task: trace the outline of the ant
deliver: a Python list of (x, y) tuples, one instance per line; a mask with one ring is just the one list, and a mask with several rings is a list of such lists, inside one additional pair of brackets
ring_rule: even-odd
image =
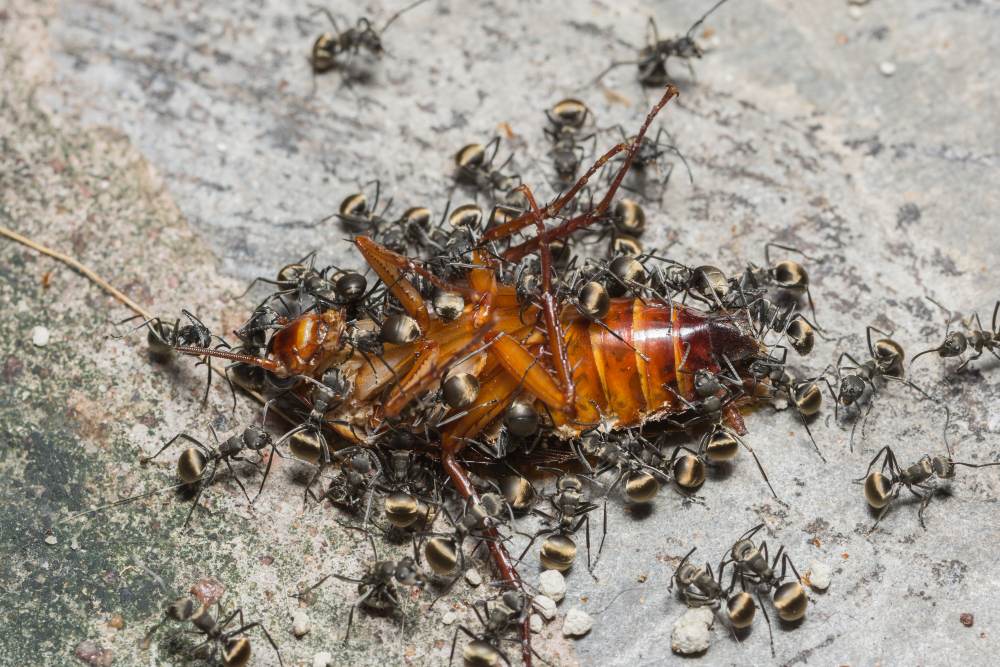
[[(930, 395), (910, 381), (903, 378), (904, 350), (900, 344), (887, 336), (891, 335), (869, 325), (865, 330), (870, 358), (861, 364), (847, 352), (843, 352), (838, 359), (836, 372), (840, 381), (839, 390), (835, 396), (835, 417), (840, 404), (847, 407), (866, 401), (868, 405), (864, 418), (866, 419), (873, 406), (877, 380), (892, 380), (903, 384), (913, 389), (930, 401)], [(888, 337), (873, 342), (871, 335), (873, 331)], [(850, 448), (853, 453), (853, 439), (857, 421), (851, 431)], [(847, 358), (854, 366), (842, 366), (841, 362)], [(842, 374), (843, 369), (851, 372)]]
[(482, 600), (470, 606), (484, 630), (478, 635), (462, 625), (457, 627), (453, 640), (449, 661), (449, 665), (453, 664), (455, 649), (459, 632), (465, 633), (471, 640), (462, 650), (463, 665), (498, 665), (501, 660), (508, 665), (512, 664), (500, 647), (508, 633), (528, 621), (530, 606), (525, 595), (517, 591), (505, 591), (501, 597), (501, 601), (491, 608), (487, 600)]
[(454, 577), (446, 584), (443, 592), (433, 601), (435, 602), (451, 588), (465, 570), (464, 543), (471, 538), (477, 541), (472, 554), (485, 542), (494, 539), (483, 533), (500, 522), (501, 516), (506, 513), (513, 522), (513, 514), (503, 497), (495, 493), (482, 493), (477, 501), (470, 500), (463, 505), (462, 514), (456, 519), (444, 505), (440, 505), (440, 509), (452, 526), (452, 533), (426, 533), (430, 537), (424, 545), (424, 555), (433, 572), (442, 577), (455, 572)]
[[(339, 66), (347, 70), (352, 58), (364, 50), (378, 59), (386, 52), (382, 40), (382, 35), (394, 21), (404, 14), (416, 8), (428, 0), (417, 0), (392, 15), (380, 29), (376, 29), (369, 18), (363, 17), (358, 19), (355, 26), (341, 30), (333, 14), (324, 8), (317, 8), (311, 16), (321, 13), (325, 14), (335, 31), (321, 34), (313, 43), (309, 60), (313, 71), (315, 88), (315, 75), (325, 73)], [(340, 59), (343, 54), (347, 54), (346, 62)]]
[[(269, 459), (261, 485), (257, 495), (261, 492), (279, 446), (301, 432), (307, 431), (314, 436), (316, 440), (310, 440), (308, 445), (304, 446), (298, 457), (318, 464), (318, 468), (306, 486), (304, 493), (304, 504), (311, 493), (311, 488), (325, 466), (332, 462), (331, 451), (324, 431), (327, 413), (339, 406), (343, 396), (348, 395), (348, 388), (344, 379), (337, 370), (330, 370), (323, 375), (322, 382), (308, 376), (297, 376), (298, 378), (314, 385), (310, 397), (311, 404), (309, 413), (302, 422), (287, 432), (271, 445), (272, 455)], [(268, 409), (279, 397), (274, 397), (265, 404), (262, 422), (266, 423)]]
[(800, 263), (792, 260), (784, 260), (772, 263), (770, 259), (770, 248), (778, 248), (799, 254), (806, 259), (813, 259), (796, 248), (771, 242), (764, 245), (765, 267), (760, 267), (753, 263), (749, 263), (740, 279), (736, 282), (739, 287), (749, 290), (763, 290), (772, 287), (785, 293), (796, 295), (805, 294), (809, 305), (813, 320), (816, 321), (814, 304), (809, 287), (809, 279), (807, 271)]
[[(605, 500), (616, 487), (621, 486), (627, 499), (632, 503), (643, 504), (652, 502), (659, 490), (658, 478), (665, 478), (663, 474), (644, 459), (643, 454), (650, 454), (655, 451), (652, 444), (640, 434), (628, 432), (621, 435), (618, 441), (599, 436), (597, 431), (580, 438), (578, 457), (595, 479), (606, 473), (614, 471), (614, 479), (605, 492)], [(584, 454), (596, 458), (599, 464), (596, 469), (592, 469)]]
[[(597, 509), (597, 505), (588, 501), (584, 493), (582, 480), (579, 476), (554, 469), (539, 466), (540, 469), (561, 473), (556, 481), (555, 492), (545, 496), (555, 513), (549, 513), (533, 507), (531, 512), (545, 519), (550, 525), (542, 528), (533, 536), (517, 560), (519, 563), (539, 536), (548, 535), (540, 550), (540, 562), (544, 568), (565, 571), (572, 567), (577, 551), (577, 547), (571, 536), (577, 532), (581, 526), (585, 527), (588, 569), (592, 571), (590, 548), (590, 512)], [(607, 529), (607, 507), (605, 503), (602, 540), (603, 545)]]
[[(142, 646), (148, 646), (154, 633), (164, 624), (171, 621), (190, 623), (194, 626), (193, 632), (202, 634), (205, 640), (190, 651), (193, 658), (215, 662), (220, 658), (224, 667), (243, 667), (248, 664), (251, 657), (251, 649), (250, 640), (243, 635), (251, 629), (259, 628), (268, 640), (278, 657), (279, 665), (283, 665), (280, 651), (264, 625), (259, 621), (245, 623), (242, 608), (238, 608), (222, 619), (221, 601), (218, 603), (217, 612), (218, 619), (212, 615), (207, 605), (201, 604), (191, 597), (181, 597), (170, 603), (164, 610), (164, 617), (146, 633)], [(238, 616), (240, 627), (233, 630), (226, 630)]]
[(484, 146), (477, 143), (468, 144), (460, 149), (456, 154), (454, 159), (457, 169), (455, 175), (456, 182), (470, 187), (475, 190), (490, 194), (497, 190), (505, 192), (511, 191), (521, 184), (521, 178), (516, 175), (506, 175), (501, 172), (513, 160), (513, 152), (498, 168), (493, 168), (493, 164), (499, 149), (500, 137), (496, 136)]
[[(774, 655), (773, 635), (770, 620), (761, 599), (761, 594), (770, 595), (772, 603), (780, 619), (788, 624), (800, 621), (806, 614), (809, 600), (800, 576), (784, 546), (779, 547), (773, 559), (769, 560), (768, 544), (762, 540), (758, 547), (752, 538), (766, 525), (762, 523), (752, 528), (745, 533), (733, 544), (728, 561), (733, 563), (736, 575), (744, 586), (749, 582), (757, 594), (758, 602), (768, 626), (772, 655)], [(789, 568), (795, 576), (793, 580), (785, 581)]]
[(672, 57), (684, 60), (693, 79), (695, 75), (691, 60), (695, 58), (701, 58), (705, 51), (694, 41), (692, 34), (703, 22), (727, 0), (720, 0), (696, 21), (684, 35), (660, 40), (655, 20), (651, 17), (648, 22), (647, 33), (647, 44), (639, 50), (637, 58), (633, 60), (614, 62), (593, 81), (598, 84), (611, 70), (624, 65), (636, 65), (638, 69), (638, 80), (643, 87), (662, 87), (672, 82), (667, 67), (668, 60)]
[(408, 556), (397, 560), (380, 560), (374, 540), (368, 530), (342, 523), (347, 528), (364, 532), (373, 550), (374, 560), (367, 564), (361, 578), (353, 578), (337, 574), (328, 574), (311, 586), (291, 596), (300, 599), (306, 598), (314, 590), (331, 578), (335, 578), (350, 583), (357, 584), (358, 598), (351, 604), (344, 640), (345, 645), (349, 638), (355, 610), (361, 607), (375, 613), (384, 613), (397, 610), (401, 602), (396, 585), (423, 587), (424, 583), (423, 575), (419, 572), (415, 559)]
[[(873, 532), (901, 491), (904, 487), (921, 501), (918, 516), (920, 524), (925, 530), (924, 513), (938, 487), (927, 485), (935, 477), (940, 480), (952, 480), (956, 475), (956, 466), (975, 468), (998, 466), (1000, 462), (977, 464), (955, 461), (947, 436), (947, 431), (950, 420), (949, 410), (944, 430), (944, 440), (948, 457), (926, 454), (915, 463), (905, 468), (900, 466), (892, 449), (888, 446), (883, 447), (871, 461), (866, 472), (866, 476), (856, 481), (858, 483), (864, 482), (864, 491), (865, 499), (872, 508), (880, 511), (878, 516), (869, 533)], [(882, 458), (881, 470), (871, 470), (878, 462)]]
[(335, 456), (342, 461), (340, 473), (332, 479), (325, 493), (319, 499), (313, 494), (310, 486), (306, 491), (316, 500), (328, 499), (333, 504), (350, 513), (357, 513), (368, 498), (364, 516), (364, 525), (367, 525), (373, 498), (369, 493), (381, 473), (381, 467), (375, 456), (371, 451), (361, 447), (352, 447), (336, 452)]
[[(154, 360), (163, 363), (172, 358), (176, 347), (185, 347), (209, 349), (214, 341), (218, 341), (215, 349), (223, 348), (230, 349), (230, 345), (218, 335), (213, 334), (199, 318), (185, 308), (181, 313), (188, 323), (182, 326), (180, 318), (175, 319), (174, 323), (170, 324), (157, 317), (146, 321), (135, 328), (148, 328), (147, 338), (150, 354)], [(207, 402), (213, 375), (213, 370), (210, 357), (206, 356), (199, 361), (197, 365), (205, 364), (207, 368), (207, 381), (202, 403)], [(136, 319), (132, 316), (121, 323)]]
[(754, 450), (732, 430), (718, 422), (702, 438), (697, 450), (693, 450), (683, 445), (677, 446), (665, 466), (671, 473), (674, 480), (678, 486), (687, 491), (695, 490), (705, 482), (707, 466), (730, 461), (734, 458), (741, 446), (751, 454), (763, 478), (774, 498), (778, 498)]
[[(197, 484), (197, 491), (191, 508), (183, 524), (187, 527), (204, 490), (214, 482), (220, 462), (224, 463), (250, 503), (252, 502), (244, 486), (231, 466), (231, 461), (245, 461), (242, 455), (246, 452), (256, 452), (259, 456), (262, 450), (272, 445), (271, 436), (260, 426), (250, 425), (241, 432), (235, 434), (220, 443), (214, 429), (210, 429), (217, 446), (213, 449), (185, 433), (181, 433), (168, 441), (152, 456), (140, 458), (140, 463), (145, 464), (152, 460), (181, 438), (195, 445), (184, 450), (177, 459), (177, 474), (186, 485)], [(211, 464), (211, 471), (206, 473), (206, 468)]]
[[(1000, 299), (994, 307), (990, 330), (985, 330), (981, 322), (978, 313), (974, 312), (972, 316), (963, 322), (968, 332), (954, 331), (949, 333), (950, 321), (946, 325), (945, 339), (940, 346), (921, 352), (913, 357), (910, 366), (922, 355), (935, 352), (942, 358), (959, 357), (969, 348), (976, 354), (963, 360), (955, 371), (961, 371), (972, 361), (980, 358), (985, 350), (1000, 360), (1000, 328), (998, 328), (998, 314), (1000, 314)], [(974, 318), (977, 328), (971, 328), (971, 322)], [(928, 297), (934, 303), (947, 312), (945, 308)]]
[(755, 617), (756, 605), (751, 595), (745, 590), (732, 594), (738, 577), (735, 571), (728, 587), (724, 589), (722, 584), (726, 563), (725, 557), (720, 563), (717, 574), (713, 574), (711, 565), (707, 563), (701, 568), (688, 561), (695, 551), (696, 546), (686, 554), (678, 566), (671, 581), (671, 587), (677, 583), (679, 595), (688, 607), (709, 607), (717, 611), (724, 600), (726, 604), (725, 617), (733, 631), (743, 630), (751, 626)]
[(557, 185), (564, 189), (570, 187), (576, 180), (579, 169), (585, 154), (580, 142), (596, 138), (596, 134), (592, 133), (584, 137), (580, 136), (582, 128), (593, 115), (589, 108), (580, 100), (568, 98), (558, 102), (545, 112), (552, 127), (546, 127), (543, 131), (552, 144), (549, 154), (552, 159), (556, 174)]
[(826, 375), (828, 368), (818, 375), (810, 378), (800, 379), (787, 368), (785, 361), (786, 349), (782, 348), (782, 359), (773, 358), (769, 352), (767, 358), (759, 358), (752, 361), (748, 369), (749, 375), (754, 378), (755, 384), (753, 394), (756, 395), (756, 385), (768, 379), (767, 387), (772, 401), (783, 395), (789, 404), (794, 407), (820, 459), (825, 463), (826, 461), (811, 431), (808, 421), (819, 412), (822, 405), (822, 392), (818, 382), (825, 382), (832, 396), (834, 391)]
[[(644, 136), (632, 158), (630, 173), (630, 184), (621, 184), (623, 189), (640, 195), (648, 200), (647, 189), (647, 170), (651, 168), (661, 173), (660, 163), (662, 157), (669, 153), (677, 155), (687, 170), (691, 183), (694, 184), (693, 175), (685, 157), (672, 143), (661, 142), (661, 136), (665, 135), (668, 141), (672, 141), (672, 136), (661, 126), (653, 139)], [(668, 163), (664, 169), (662, 179), (656, 184), (659, 191), (659, 202), (662, 203), (663, 194), (668, 184), (674, 168), (674, 163)], [(624, 143), (631, 143), (635, 141), (635, 137), (628, 137), (620, 124), (617, 128)], [(617, 155), (611, 162), (620, 165), (625, 158)], [(609, 183), (616, 171), (613, 166), (608, 172)]]

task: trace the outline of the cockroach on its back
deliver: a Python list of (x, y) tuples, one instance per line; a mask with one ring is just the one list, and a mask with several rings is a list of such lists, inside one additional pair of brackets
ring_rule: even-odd
[[(558, 200), (540, 208), (526, 185), (518, 188), (528, 205), (527, 212), (488, 229), (479, 238), (463, 280), (445, 281), (414, 260), (396, 253), (361, 235), (355, 238), (356, 247), (404, 311), (408, 336), (384, 331), (378, 361), (351, 343), (345, 309), (336, 305), (303, 313), (272, 334), (265, 355), (257, 356), (200, 348), (177, 347), (184, 354), (215, 356), (258, 367), (280, 379), (309, 378), (315, 385), (327, 370), (337, 369), (350, 391), (325, 412), (325, 423), (347, 440), (368, 445), (387, 419), (397, 423), (409, 405), (438, 390), (447, 377), (467, 376), (478, 384), (478, 392), (470, 406), (459, 400), (440, 423), (440, 460), (456, 489), (473, 507), (481, 501), (458, 455), (471, 441), (491, 438), (501, 420), (518, 426), (529, 421), (525, 406), (548, 416), (554, 434), (565, 439), (597, 426), (619, 429), (669, 417), (677, 422), (708, 398), (696, 392), (694, 380), (697, 371), (732, 370), (740, 383), (752, 387), (749, 365), (763, 352), (745, 313), (707, 313), (663, 299), (641, 299), (627, 292), (610, 300), (602, 317), (581, 311), (574, 301), (558, 302), (553, 285), (553, 244), (605, 217), (654, 117), (678, 92), (670, 85), (633, 139), (614, 145)], [(546, 230), (543, 222), (557, 217), (602, 166), (619, 153), (624, 155), (606, 195), (594, 206)], [(540, 284), (528, 304), (522, 302), (514, 285), (502, 284), (496, 276), (503, 262), (517, 263), (533, 251), (540, 255)], [(432, 310), (410, 278), (414, 276), (444, 293), (462, 296), (462, 309), (445, 317)], [(514, 564), (491, 523), (483, 532), (502, 578), (510, 585), (521, 586)], [(496, 256), (482, 250), (533, 225), (538, 234)], [(745, 433), (735, 399), (717, 410), (735, 432)], [(512, 405), (526, 414), (511, 419)]]

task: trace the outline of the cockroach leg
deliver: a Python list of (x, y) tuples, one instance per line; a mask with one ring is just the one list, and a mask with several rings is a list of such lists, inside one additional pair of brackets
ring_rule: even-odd
[(401, 269), (393, 260), (394, 253), (366, 237), (359, 236), (355, 238), (355, 243), (367, 262), (384, 282), (394, 297), (398, 299), (408, 314), (416, 319), (423, 333), (428, 330), (430, 322), (430, 316), (424, 299), (410, 281), (403, 277)]

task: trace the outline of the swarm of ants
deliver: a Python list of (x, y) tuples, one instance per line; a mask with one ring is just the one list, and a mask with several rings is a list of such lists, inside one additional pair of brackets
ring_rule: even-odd
[[(863, 360), (847, 352), (819, 375), (804, 376), (792, 367), (788, 354), (809, 355), (825, 331), (818, 326), (804, 252), (773, 242), (763, 248), (763, 265), (750, 262), (730, 273), (712, 265), (691, 266), (640, 241), (650, 221), (642, 202), (658, 201), (670, 180), (666, 154), (681, 155), (664, 129), (649, 137), (654, 118), (677, 94), (665, 65), (670, 57), (688, 61), (704, 53), (691, 36), (706, 14), (683, 36), (662, 41), (655, 32), (635, 61), (640, 84), (666, 89), (635, 135), (620, 130), (617, 142), (599, 156), (595, 148), (604, 135), (584, 100), (565, 98), (544, 111), (553, 196), (542, 205), (516, 172), (512, 155), (501, 159), (502, 138), (464, 145), (454, 153), (454, 188), (474, 201), (434, 212), (424, 204), (394, 211), (379, 182), (345, 197), (331, 218), (350, 236), (367, 266), (320, 266), (314, 253), (254, 281), (269, 287), (231, 338), (212, 332), (192, 311), (143, 321), (151, 353), (160, 363), (184, 355), (197, 357), (207, 368), (206, 394), (222, 360), (227, 383), (262, 402), (259, 420), (220, 440), (179, 433), (143, 462), (185, 442), (175, 464), (180, 483), (195, 491), (186, 524), (224, 465), (251, 505), (265, 491), (274, 457), (290, 454), (313, 469), (302, 490), (304, 503), (330, 504), (345, 527), (363, 534), (373, 554), (357, 578), (334, 571), (301, 586), (293, 597), (313, 601), (332, 577), (357, 587), (343, 641), (360, 613), (393, 614), (409, 588), (442, 597), (477, 562), (487, 558), (495, 569), (497, 594), (473, 606), (479, 627), (458, 626), (449, 655), (468, 665), (512, 664), (513, 649), (527, 665), (537, 657), (528, 628), (537, 593), (521, 577), (518, 565), (533, 549), (542, 567), (563, 572), (583, 565), (593, 571), (605, 547), (608, 502), (649, 505), (669, 486), (683, 503), (695, 501), (710, 468), (730, 465), (743, 450), (751, 457), (769, 494), (779, 499), (743, 423), (741, 409), (766, 404), (791, 406), (819, 459), (826, 460), (811, 430), (825, 395), (852, 420), (851, 442), (882, 392), (897, 384), (934, 403), (943, 403), (906, 377), (905, 352), (890, 335), (868, 326)], [(762, 614), (775, 650), (768, 606), (786, 624), (803, 621), (811, 601), (794, 562), (782, 545), (771, 553), (758, 524), (736, 539), (716, 565), (697, 566), (692, 547), (671, 576), (681, 605), (711, 608), (738, 640)], [(955, 461), (946, 436), (944, 453), (928, 454), (905, 469), (887, 445), (878, 452), (862, 479), (865, 501), (878, 512), (875, 527), (904, 488), (920, 499), (920, 525), (938, 482), (954, 479), (957, 467), (995, 466)], [(248, 664), (251, 646), (244, 633), (259, 628), (282, 661), (279, 648), (260, 622), (245, 623), (241, 610), (215, 613), (188, 597), (170, 601), (148, 638), (166, 622), (190, 623), (204, 638), (193, 654), (229, 666)], [(335, 31), (316, 38), (310, 61), (316, 74), (339, 67), (362, 51), (382, 55), (381, 32), (366, 18), (343, 30), (330, 15)], [(936, 346), (914, 356), (964, 357), (955, 372), (987, 353), (1000, 358), (999, 300), (987, 329), (974, 314)], [(375, 536), (412, 543), (412, 556), (382, 560)], [(233, 465), (248, 460), (261, 471), (253, 494)], [(384, 28), (424, 0), (393, 14)], [(515, 537), (526, 547), (512, 554)]]

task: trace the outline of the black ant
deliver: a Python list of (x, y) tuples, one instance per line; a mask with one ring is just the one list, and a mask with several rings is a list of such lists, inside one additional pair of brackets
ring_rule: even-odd
[(477, 143), (468, 144), (460, 149), (456, 154), (454, 159), (456, 167), (455, 179), (457, 183), (468, 186), (476, 191), (491, 194), (495, 191), (509, 192), (521, 184), (520, 176), (514, 175), (507, 175), (501, 172), (513, 160), (513, 153), (501, 164), (494, 169), (493, 164), (499, 149), (500, 137), (496, 136), (484, 146)]
[[(769, 617), (760, 597), (762, 593), (771, 596), (771, 600), (779, 618), (786, 623), (794, 623), (803, 619), (807, 611), (809, 599), (798, 572), (784, 546), (779, 547), (773, 559), (769, 558), (768, 544), (762, 540), (758, 547), (752, 538), (766, 525), (762, 523), (747, 531), (732, 546), (728, 560), (733, 563), (736, 574), (745, 585), (750, 583), (757, 595), (760, 607), (768, 626), (772, 655), (774, 654), (773, 636)], [(794, 579), (785, 582), (789, 569), (794, 575)]]
[[(208, 607), (189, 597), (181, 597), (170, 603), (164, 610), (164, 617), (146, 633), (142, 646), (148, 646), (154, 633), (165, 623), (173, 621), (186, 623), (190, 622), (195, 632), (204, 636), (204, 641), (193, 648), (191, 654), (193, 658), (215, 662), (220, 659), (224, 667), (243, 667), (248, 664), (251, 657), (251, 649), (250, 640), (243, 635), (251, 629), (259, 628), (275, 651), (279, 661), (279, 665), (283, 665), (279, 649), (263, 624), (259, 620), (246, 624), (241, 607), (236, 609), (222, 619), (221, 601), (217, 607), (217, 617), (212, 615)], [(239, 617), (239, 627), (232, 630), (225, 630)]]
[(717, 422), (701, 439), (698, 449), (694, 450), (682, 445), (676, 447), (665, 466), (678, 486), (686, 491), (694, 491), (704, 483), (706, 476), (706, 469), (709, 465), (727, 462), (735, 457), (740, 447), (746, 449), (752, 456), (764, 480), (775, 499), (778, 498), (756, 454), (750, 446), (732, 430)]
[(454, 636), (449, 661), (450, 666), (453, 662), (458, 633), (462, 632), (472, 640), (462, 649), (463, 665), (499, 665), (501, 660), (508, 665), (512, 663), (500, 647), (501, 642), (507, 639), (506, 635), (526, 623), (529, 617), (530, 605), (526, 596), (519, 591), (506, 591), (501, 596), (501, 601), (491, 608), (488, 601), (483, 600), (475, 604), (470, 605), (483, 628), (480, 634), (474, 633), (463, 625), (459, 625)]
[[(540, 529), (531, 539), (517, 560), (519, 563), (539, 536), (548, 535), (540, 550), (540, 561), (544, 568), (565, 571), (572, 567), (578, 549), (572, 537), (581, 527), (585, 528), (588, 570), (592, 570), (590, 547), (590, 513), (599, 507), (586, 498), (580, 476), (555, 470), (560, 473), (555, 485), (555, 492), (546, 496), (554, 512), (550, 514), (537, 508), (532, 508), (531, 512), (543, 518), (550, 524)], [(607, 528), (606, 505), (603, 524), (602, 545), (606, 534)], [(552, 470), (540, 466), (539, 469)]]
[(592, 133), (584, 137), (580, 135), (583, 127), (593, 115), (588, 107), (580, 100), (568, 98), (557, 103), (545, 113), (552, 126), (544, 128), (544, 132), (552, 144), (549, 153), (555, 169), (557, 183), (560, 188), (567, 188), (574, 184), (585, 154), (580, 142), (597, 137)]
[[(780, 396), (784, 396), (790, 406), (794, 407), (818, 455), (825, 464), (826, 460), (819, 448), (809, 426), (809, 420), (818, 413), (822, 405), (822, 393), (819, 383), (824, 382), (832, 395), (835, 395), (826, 373), (827, 369), (818, 375), (808, 378), (800, 379), (787, 368), (784, 357), (787, 352), (783, 347), (781, 360), (773, 357), (769, 351), (767, 358), (757, 358), (749, 364), (748, 372), (755, 382), (753, 394), (756, 395), (756, 386), (767, 386), (772, 402)], [(770, 384), (763, 384), (766, 379)]]
[(727, 563), (725, 557), (719, 564), (717, 573), (713, 573), (711, 566), (707, 562), (703, 568), (688, 561), (697, 548), (692, 548), (684, 557), (676, 569), (671, 582), (671, 587), (676, 584), (681, 598), (688, 607), (708, 607), (716, 611), (721, 607), (722, 603), (726, 602), (725, 617), (732, 631), (743, 630), (751, 626), (755, 617), (756, 605), (751, 595), (745, 589), (733, 594), (738, 575), (735, 571), (727, 588), (723, 588), (724, 571)]
[(316, 500), (327, 499), (334, 505), (350, 513), (357, 513), (367, 499), (363, 525), (367, 525), (370, 514), (373, 497), (370, 493), (382, 471), (381, 466), (376, 457), (371, 451), (362, 447), (351, 447), (335, 452), (334, 456), (341, 461), (341, 471), (331, 480), (327, 489), (321, 498), (316, 498), (309, 487), (306, 491)]
[(380, 560), (374, 540), (368, 530), (345, 524), (341, 524), (348, 528), (364, 532), (373, 550), (374, 560), (367, 564), (361, 578), (353, 578), (338, 574), (328, 574), (311, 586), (291, 596), (300, 599), (308, 597), (310, 593), (332, 577), (350, 583), (357, 584), (358, 598), (352, 603), (348, 618), (347, 627), (343, 642), (348, 643), (355, 610), (362, 607), (371, 612), (382, 614), (399, 609), (401, 601), (396, 585), (423, 587), (424, 579), (417, 567), (415, 559), (407, 556), (397, 560)]
[[(672, 136), (660, 126), (654, 138), (643, 137), (636, 152), (632, 156), (629, 182), (621, 185), (622, 189), (638, 194), (647, 199), (648, 173), (651, 169), (663, 174), (657, 185), (661, 202), (675, 165), (669, 162), (661, 171), (661, 158), (670, 153), (676, 155), (684, 165), (690, 180), (693, 185), (693, 175), (684, 155), (671, 143), (662, 142), (660, 137), (665, 136), (668, 141), (672, 142)], [(633, 143), (634, 137), (628, 137), (620, 124), (617, 128), (624, 143)], [(619, 155), (612, 160), (612, 164), (620, 164), (625, 158)], [(613, 167), (607, 171), (609, 181), (618, 170)]]
[[(977, 464), (955, 461), (947, 436), (947, 431), (950, 420), (949, 410), (944, 430), (944, 440), (947, 452), (947, 457), (925, 454), (915, 463), (905, 468), (900, 466), (892, 449), (888, 446), (883, 447), (870, 462), (865, 476), (855, 482), (864, 482), (864, 493), (866, 501), (874, 510), (881, 510), (869, 533), (873, 532), (901, 491), (904, 487), (921, 501), (918, 516), (920, 524), (925, 530), (924, 513), (937, 488), (928, 484), (934, 478), (945, 481), (953, 479), (956, 473), (956, 466), (979, 468), (997, 466), (1000, 462)], [(882, 459), (881, 469), (876, 472), (871, 469)]]
[[(839, 381), (839, 389), (835, 397), (835, 418), (840, 405), (847, 407), (866, 401), (868, 405), (864, 416), (866, 420), (874, 404), (874, 396), (877, 391), (875, 382), (890, 380), (901, 383), (913, 389), (930, 401), (931, 397), (922, 389), (910, 381), (903, 378), (904, 350), (900, 344), (888, 337), (889, 335), (879, 329), (869, 326), (865, 328), (870, 358), (861, 364), (847, 352), (843, 352), (838, 359), (836, 370)], [(888, 336), (873, 342), (871, 335), (873, 331)], [(851, 430), (850, 447), (853, 452), (853, 439), (857, 420)], [(846, 357), (854, 366), (843, 366), (842, 362)], [(848, 369), (848, 373), (841, 372)]]
[(812, 259), (796, 248), (771, 242), (764, 245), (765, 266), (761, 267), (750, 262), (737, 284), (744, 289), (752, 291), (762, 290), (772, 287), (783, 292), (795, 295), (805, 294), (809, 305), (813, 320), (816, 321), (814, 304), (809, 287), (809, 279), (807, 271), (800, 263), (792, 260), (784, 260), (772, 263), (769, 256), (771, 248), (778, 248), (799, 254), (808, 259)]
[[(394, 21), (404, 14), (423, 4), (427, 0), (417, 0), (393, 14), (380, 29), (376, 29), (369, 18), (363, 17), (358, 19), (355, 26), (341, 30), (334, 15), (325, 8), (317, 8), (312, 15), (324, 13), (333, 26), (334, 32), (323, 33), (314, 41), (311, 51), (310, 62), (314, 75), (327, 72), (339, 66), (343, 69), (347, 69), (352, 59), (363, 50), (379, 59), (385, 52), (382, 40), (382, 35)], [(341, 59), (346, 54), (347, 60)]]
[[(183, 432), (168, 441), (152, 456), (140, 458), (140, 463), (144, 464), (154, 459), (178, 440), (183, 439), (195, 445), (184, 450), (177, 459), (177, 474), (186, 485), (198, 485), (192, 506), (183, 524), (187, 526), (204, 490), (214, 482), (220, 462), (224, 463), (243, 492), (248, 502), (252, 503), (246, 489), (231, 465), (231, 461), (245, 461), (243, 454), (247, 452), (254, 452), (260, 455), (261, 451), (272, 445), (271, 436), (260, 426), (250, 425), (242, 431), (231, 436), (220, 443), (213, 428), (211, 431), (217, 445), (214, 449)], [(211, 470), (205, 471), (210, 464)]]
[[(955, 371), (961, 371), (971, 362), (981, 357), (985, 350), (1000, 360), (1000, 329), (998, 323), (998, 314), (1000, 314), (1000, 299), (994, 307), (990, 330), (984, 329), (978, 314), (974, 312), (972, 316), (963, 322), (968, 332), (955, 331), (949, 332), (950, 320), (947, 324), (944, 341), (938, 347), (923, 351), (914, 356), (910, 363), (910, 367), (920, 356), (930, 353), (935, 352), (942, 358), (960, 357), (967, 349), (971, 349), (975, 354), (963, 360)], [(973, 319), (976, 323), (976, 329), (970, 326)], [(945, 308), (936, 302), (930, 299), (934, 303), (947, 312)]]
[(641, 85), (648, 87), (662, 87), (672, 82), (667, 67), (667, 61), (672, 57), (685, 60), (693, 79), (695, 75), (691, 60), (695, 58), (701, 58), (704, 53), (703, 49), (694, 41), (692, 34), (703, 22), (727, 0), (720, 0), (696, 21), (684, 35), (660, 40), (655, 20), (651, 16), (648, 22), (647, 44), (639, 50), (638, 57), (634, 60), (614, 62), (595, 79), (593, 83), (598, 83), (611, 70), (624, 65), (636, 65), (638, 69), (638, 79)]

